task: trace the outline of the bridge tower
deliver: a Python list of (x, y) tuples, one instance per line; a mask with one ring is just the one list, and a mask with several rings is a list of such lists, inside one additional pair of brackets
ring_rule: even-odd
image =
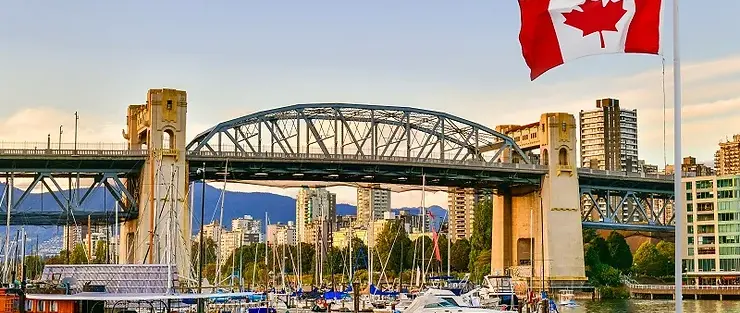
[(546, 113), (541, 115), (540, 122), (522, 126), (508, 125), (496, 129), (515, 139), (523, 150), (540, 149), (539, 163), (548, 167), (548, 174), (542, 177), (539, 188), (512, 186), (498, 190), (494, 196), (493, 213), (491, 272), (501, 274), (508, 273), (517, 278), (531, 281), (533, 288), (572, 288), (585, 282), (585, 276), (578, 175), (576, 160), (576, 127), (574, 115), (564, 113)]
[(191, 272), (189, 257), (191, 231), (190, 210), (188, 203), (188, 172), (186, 160), (186, 126), (187, 96), (185, 91), (170, 89), (149, 89), (146, 104), (128, 106), (127, 129), (122, 132), (130, 150), (147, 150), (146, 161), (138, 177), (133, 177), (127, 180), (127, 187), (137, 200), (139, 210), (138, 219), (127, 222), (122, 226), (120, 234), (119, 263), (154, 263), (165, 264), (169, 261), (176, 265), (180, 277), (189, 277)]

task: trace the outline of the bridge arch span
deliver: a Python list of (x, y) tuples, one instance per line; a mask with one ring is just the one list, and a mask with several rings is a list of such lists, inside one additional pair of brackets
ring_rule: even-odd
[(322, 156), (328, 160), (344, 157), (360, 157), (374, 159), (389, 158), (413, 162), (475, 162), (483, 165), (497, 163), (530, 163), (529, 158), (511, 138), (483, 125), (443, 112), (407, 107), (344, 103), (311, 103), (291, 105), (250, 114), (220, 123), (197, 135), (187, 146), (188, 154), (228, 153), (279, 153), (290, 155)]

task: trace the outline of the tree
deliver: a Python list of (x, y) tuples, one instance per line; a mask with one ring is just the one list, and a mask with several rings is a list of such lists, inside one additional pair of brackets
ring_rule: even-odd
[(74, 246), (74, 247), (70, 256), (70, 263), (73, 264), (85, 264), (89, 263), (87, 255), (87, 252), (83, 244), (79, 243)]
[(634, 257), (634, 271), (639, 274), (656, 277), (663, 276), (665, 273), (665, 265), (668, 261), (663, 257), (654, 244), (649, 241), (645, 241), (637, 250)]
[(599, 236), (593, 239), (590, 244), (592, 245), (596, 252), (599, 258), (599, 262), (608, 264), (609, 260), (611, 257), (608, 244), (605, 239)]
[[(487, 251), (489, 261), (491, 257), (490, 255), (492, 232), (492, 199), (487, 199), (478, 203), (478, 205), (475, 209), (474, 215), (476, 218), (474, 219), (472, 233), (470, 241), (469, 268), (475, 272), (473, 276), (476, 281), (480, 281), (485, 274), (483, 272), (484, 269), (476, 267), (475, 264), (479, 258), (479, 255), (485, 251)], [(490, 273), (490, 261), (487, 268)]]
[(606, 241), (609, 250), (610, 258), (606, 260), (600, 260), (604, 263), (608, 264), (617, 269), (624, 272), (629, 270), (632, 266), (633, 260), (632, 254), (628, 245), (624, 237), (619, 233), (615, 231), (612, 231)]
[(32, 280), (39, 279), (41, 275), (44, 265), (44, 263), (40, 256), (25, 256), (25, 270), (27, 279)]
[[(216, 244), (212, 238), (206, 237), (204, 239), (205, 243), (204, 248), (205, 251), (204, 264), (216, 263)], [(193, 241), (191, 248), (191, 263), (196, 270), (197, 271), (199, 267), (200, 246), (198, 241)]]
[(476, 280), (482, 280), (484, 276), (490, 274), (491, 270), (491, 250), (484, 250), (479, 253), (477, 258), (473, 261), (473, 265), (471, 273), (471, 277), (472, 277)]
[(674, 243), (666, 241), (660, 241), (656, 246), (657, 251), (661, 255), (662, 259), (666, 260), (664, 267), (663, 275), (669, 275), (674, 274), (674, 270), (675, 262), (674, 260), (675, 256), (675, 247)]
[(600, 263), (594, 268), (590, 277), (591, 283), (595, 286), (619, 286), (621, 283), (619, 270), (609, 265)]
[(393, 220), (385, 223), (383, 229), (377, 237), (375, 248), (380, 257), (377, 263), (374, 267), (379, 270), (385, 269), (394, 273), (401, 273), (399, 272), (410, 267), (410, 261), (407, 256), (412, 244), (405, 230), (403, 223), (399, 220)]
[(105, 264), (108, 260), (108, 245), (107, 241), (100, 240), (96, 242), (95, 253), (95, 260), (94, 258), (95, 263), (100, 264)]
[(469, 259), (471, 247), (469, 241), (466, 239), (458, 239), (453, 243), (451, 248), (450, 263), (451, 268), (456, 271), (463, 272), (468, 271)]

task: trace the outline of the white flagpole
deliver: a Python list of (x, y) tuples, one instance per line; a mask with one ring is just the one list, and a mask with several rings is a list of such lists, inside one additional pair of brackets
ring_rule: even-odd
[(683, 202), (684, 202), (684, 194), (682, 186), (682, 170), (681, 165), (682, 161), (681, 138), (681, 124), (682, 114), (680, 57), (679, 50), (679, 9), (678, 0), (673, 0), (673, 28), (674, 80), (674, 194), (675, 236), (675, 294), (676, 312), (679, 313), (683, 312), (682, 299), (682, 263), (684, 235), (685, 230), (683, 225), (683, 221), (685, 217)]

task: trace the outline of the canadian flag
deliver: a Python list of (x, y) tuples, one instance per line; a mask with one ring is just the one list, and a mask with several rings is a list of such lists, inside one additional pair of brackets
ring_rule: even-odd
[(525, 60), (531, 71), (530, 78), (533, 80), (550, 69), (569, 61), (585, 56), (612, 53), (637, 53), (660, 54), (660, 47), (662, 7), (661, 0), (519, 0), (522, 24), (519, 38)]

